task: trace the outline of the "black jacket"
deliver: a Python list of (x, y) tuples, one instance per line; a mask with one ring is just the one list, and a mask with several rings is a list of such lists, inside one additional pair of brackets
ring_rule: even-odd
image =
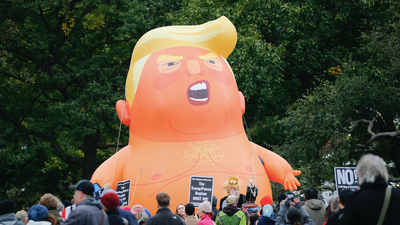
[[(360, 189), (346, 199), (346, 204), (344, 210), (343, 217), (341, 225), (355, 225), (359, 224), (366, 225), (376, 225), (379, 219), (385, 197), (385, 190), (387, 186), (388, 186), (386, 182), (380, 179), (372, 183), (364, 183), (360, 185)], [(399, 224), (400, 206), (399, 208), (400, 196), (400, 190), (392, 188), (391, 198), (389, 204), (383, 224), (388, 225), (395, 224)]]
[[(344, 209), (339, 209), (338, 211), (331, 215), (329, 217), (326, 223), (326, 225), (339, 225), (341, 220), (342, 220), (343, 214)], [(339, 219), (340, 217), (340, 221)]]
[(164, 208), (159, 208), (157, 212), (154, 216), (150, 217), (146, 223), (146, 225), (185, 225), (184, 221), (178, 216), (177, 215), (172, 213), (169, 208), (163, 207)]
[[(245, 202), (245, 195), (241, 194), (240, 194), (237, 207), (241, 208), (242, 206)], [(218, 206), (220, 206), (219, 210), (221, 211), (222, 210), (222, 206), (224, 202), (229, 195), (227, 196), (226, 196), (220, 200), (220, 205)]]
[(109, 225), (124, 225), (124, 223), (122, 217), (119, 216), (119, 212), (118, 209), (114, 210), (112, 209), (108, 209), (110, 210), (106, 210), (106, 211), (108, 218)]

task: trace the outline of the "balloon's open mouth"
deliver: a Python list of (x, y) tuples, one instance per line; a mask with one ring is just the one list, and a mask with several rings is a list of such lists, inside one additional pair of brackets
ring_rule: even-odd
[(201, 80), (193, 83), (189, 86), (187, 93), (188, 100), (191, 105), (198, 106), (207, 104), (209, 101), (209, 88), (210, 90), (209, 82), (205, 80)]

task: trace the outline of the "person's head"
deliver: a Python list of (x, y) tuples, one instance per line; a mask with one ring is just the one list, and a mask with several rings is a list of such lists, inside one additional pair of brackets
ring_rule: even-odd
[(301, 214), (300, 210), (294, 207), (290, 207), (289, 210), (288, 210), (286, 215), (288, 220), (289, 220), (291, 224), (296, 225), (302, 225), (301, 218)]
[(235, 195), (230, 195), (226, 198), (226, 202), (227, 206), (233, 205), (237, 205), (238, 201), (238, 197)]
[(240, 192), (241, 182), (238, 176), (236, 175), (234, 176), (230, 176), (228, 180), (227, 181), (223, 183), (223, 188), (226, 192), (227, 194), (231, 195), (235, 195), (238, 197), (240, 196)]
[(158, 207), (169, 207), (170, 203), (170, 198), (168, 194), (164, 193), (159, 193), (156, 195), (156, 199), (157, 201)]
[(339, 202), (342, 206), (343, 207), (344, 207), (346, 203), (348, 198), (348, 197), (354, 192), (348, 189), (344, 189), (346, 190), (343, 190), (340, 192), (338, 200)]
[(212, 200), (212, 206), (215, 207), (217, 206), (218, 201), (217, 197), (213, 195)]
[(119, 204), (119, 198), (117, 194), (112, 192), (110, 192), (103, 195), (100, 200), (103, 205), (106, 211), (107, 210), (114, 210), (118, 208)]
[(25, 222), (25, 220), (29, 219), (28, 218), (28, 214), (25, 210), (21, 210), (16, 213), (16, 218), (17, 216), (18, 221)]
[(178, 215), (183, 216), (185, 215), (185, 205), (183, 204), (178, 204), (176, 208), (176, 212), (174, 212)]
[(317, 199), (318, 199), (319, 195), (319, 191), (314, 187), (310, 187), (312, 188), (308, 188), (304, 193), (305, 197), (306, 200)]
[(142, 214), (140, 213), (145, 212), (145, 210), (143, 206), (138, 204), (137, 204), (135, 205), (131, 208), (131, 213), (136, 216), (137, 220), (138, 219), (140, 218)]
[(72, 202), (69, 200), (64, 200), (63, 203), (64, 206), (67, 207), (72, 205)]
[(278, 195), (278, 203), (279, 205), (281, 201), (286, 199), (287, 195), (283, 193), (282, 193)]
[(37, 221), (41, 221), (45, 219), (46, 219), (49, 214), (49, 212), (47, 208), (45, 206), (37, 204), (38, 205), (34, 205), (29, 209), (28, 214), (28, 219), (30, 220)]
[(254, 225), (255, 222), (259, 219), (259, 215), (256, 213), (252, 213), (249, 218), (250, 225)]
[(262, 211), (262, 216), (267, 217), (271, 217), (269, 216), (273, 215), (273, 207), (271, 205), (267, 204), (268, 205), (263, 206)]
[(200, 218), (207, 214), (211, 217), (215, 216), (214, 215), (214, 213), (212, 211), (212, 207), (210, 202), (209, 201), (205, 201), (201, 203), (198, 208), (198, 214)]
[(195, 206), (191, 203), (189, 203), (185, 205), (185, 211), (186, 215), (190, 216), (194, 215), (195, 211)]
[(389, 176), (386, 165), (382, 158), (378, 156), (371, 154), (366, 154), (361, 157), (357, 164), (357, 172), (360, 186), (363, 182), (372, 183), (377, 179), (383, 179), (384, 181), (388, 181), (389, 177)]
[(90, 181), (86, 180), (81, 180), (75, 185), (69, 185), (69, 189), (75, 190), (74, 191), (74, 204), (78, 205), (85, 200), (93, 197), (94, 187), (92, 183)]
[(4, 200), (0, 202), (0, 215), (3, 215), (9, 213), (14, 213), (14, 201), (10, 200)]
[(39, 204), (44, 206), (49, 210), (56, 210), (57, 208), (58, 203), (54, 196), (52, 194), (48, 193), (46, 194), (44, 194), (40, 199)]
[(332, 214), (336, 212), (340, 209), (339, 204), (339, 199), (338, 197), (334, 197), (329, 200), (329, 204), (331, 209), (330, 209), (332, 213)]
[(149, 217), (145, 211), (139, 211), (141, 212), (137, 212), (135, 215), (137, 219), (139, 224), (141, 224), (146, 223)]

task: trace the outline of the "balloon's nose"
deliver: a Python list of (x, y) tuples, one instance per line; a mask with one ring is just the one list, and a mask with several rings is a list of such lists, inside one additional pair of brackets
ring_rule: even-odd
[(188, 60), (187, 63), (188, 68), (190, 76), (191, 75), (195, 75), (200, 73), (200, 66), (198, 61), (196, 60)]

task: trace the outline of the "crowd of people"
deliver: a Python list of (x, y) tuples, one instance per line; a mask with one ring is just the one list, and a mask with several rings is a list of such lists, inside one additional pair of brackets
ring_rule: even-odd
[(217, 209), (218, 199), (213, 195), (212, 202), (204, 201), (196, 208), (192, 203), (178, 204), (174, 214), (170, 208), (170, 196), (166, 193), (157, 193), (156, 198), (158, 209), (156, 213), (152, 216), (149, 210), (138, 204), (131, 207), (124, 206), (114, 189), (106, 189), (100, 194), (100, 202), (94, 198), (94, 186), (90, 181), (82, 180), (75, 185), (69, 185), (70, 189), (74, 190), (74, 197), (72, 202), (66, 201), (62, 202), (55, 196), (49, 193), (45, 194), (40, 198), (39, 203), (30, 207), (28, 212), (21, 210), (15, 213), (14, 202), (10, 200), (4, 200), (0, 202), (0, 225), (54, 225), (59, 224), (68, 225), (72, 224), (115, 225), (221, 225), (281, 225), (285, 224), (304, 225), (311, 225), (398, 224), (397, 215), (400, 211), (396, 204), (400, 199), (400, 191), (390, 187), (388, 183), (389, 175), (384, 161), (378, 156), (369, 154), (362, 156), (357, 165), (357, 171), (359, 179), (359, 188), (355, 191), (344, 190), (340, 192), (338, 197), (325, 201), (316, 188), (312, 187), (305, 190), (304, 195), (305, 201), (301, 201), (290, 193), (279, 195), (277, 205), (273, 205), (272, 200), (261, 207), (260, 212), (250, 212), (242, 206), (245, 200), (243, 195), (239, 193), (240, 187), (240, 181), (234, 177), (237, 182), (229, 182), (229, 185), (224, 187), (228, 195), (221, 199), (219, 209)]

